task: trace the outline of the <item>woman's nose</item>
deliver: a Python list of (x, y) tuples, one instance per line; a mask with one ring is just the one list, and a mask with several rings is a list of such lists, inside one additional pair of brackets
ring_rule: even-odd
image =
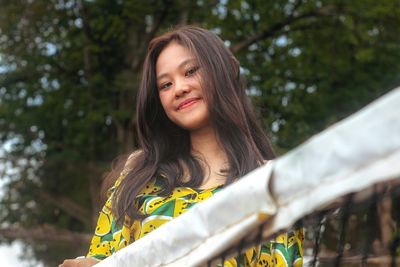
[(185, 94), (189, 93), (191, 89), (190, 88), (189, 84), (185, 81), (184, 80), (180, 80), (175, 82), (175, 97), (178, 98), (185, 95)]

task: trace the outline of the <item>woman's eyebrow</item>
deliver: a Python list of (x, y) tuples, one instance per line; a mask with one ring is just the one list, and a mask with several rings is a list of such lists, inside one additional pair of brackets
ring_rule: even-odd
[[(193, 58), (189, 58), (181, 62), (178, 66), (178, 68), (181, 68), (189, 63), (197, 61)], [(158, 77), (157, 75), (157, 81), (168, 75), (167, 73), (162, 73), (164, 74), (160, 74)]]

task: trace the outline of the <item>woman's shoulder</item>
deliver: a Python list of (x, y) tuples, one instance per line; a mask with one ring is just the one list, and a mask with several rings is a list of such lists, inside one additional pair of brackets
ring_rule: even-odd
[(115, 172), (113, 181), (106, 190), (106, 197), (109, 198), (120, 184), (121, 184), (122, 180), (126, 177), (133, 168), (136, 161), (141, 154), (143, 150), (136, 150), (131, 153), (127, 155), (123, 156), (124, 160), (120, 163), (119, 163), (121, 167), (117, 168), (120, 171)]
[(128, 171), (132, 169), (136, 161), (143, 153), (144, 152), (140, 149), (138, 149), (129, 154), (129, 156), (128, 156), (123, 169), (123, 173), (125, 171)]

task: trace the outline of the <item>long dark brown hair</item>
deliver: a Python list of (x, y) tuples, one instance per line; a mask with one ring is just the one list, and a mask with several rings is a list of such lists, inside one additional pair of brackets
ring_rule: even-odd
[(168, 194), (177, 186), (199, 187), (203, 183), (204, 172), (200, 159), (192, 154), (189, 133), (188, 131), (179, 127), (170, 121), (163, 110), (159, 97), (156, 80), (156, 62), (160, 54), (169, 43), (175, 42), (188, 49), (197, 60), (201, 71), (201, 85), (203, 89), (203, 94), (208, 107), (210, 122), (214, 129), (228, 159), (228, 168), (224, 173), (226, 180), (225, 184), (229, 184), (257, 167), (265, 160), (272, 159), (274, 154), (268, 139), (257, 121), (249, 99), (246, 94), (244, 84), (241, 78), (239, 63), (220, 38), (210, 31), (194, 26), (183, 26), (166, 33), (152, 40), (149, 45), (147, 54), (144, 64), (141, 84), (138, 92), (136, 112), (138, 137), (140, 148), (129, 164), (129, 172), (116, 189), (112, 199), (114, 216), (120, 221), (127, 215), (132, 219), (138, 216), (134, 204), (137, 193), (153, 178), (162, 176), (166, 184), (161, 193)]

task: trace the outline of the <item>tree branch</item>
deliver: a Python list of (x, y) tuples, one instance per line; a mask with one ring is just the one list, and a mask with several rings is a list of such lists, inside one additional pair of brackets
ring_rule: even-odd
[(158, 20), (154, 23), (151, 29), (146, 37), (146, 45), (147, 47), (147, 43), (154, 37), (156, 33), (159, 29), (166, 17), (169, 11), (169, 7), (171, 6), (171, 1), (169, 0), (164, 0), (163, 3), (164, 3), (164, 7), (162, 11), (161, 12), (160, 16), (158, 16)]
[(334, 6), (326, 6), (319, 9), (315, 10), (296, 16), (292, 15), (283, 20), (272, 25), (267, 29), (247, 39), (242, 41), (231, 47), (231, 51), (235, 54), (251, 45), (252, 44), (264, 39), (274, 36), (280, 32), (284, 28), (298, 21), (309, 18), (314, 17), (325, 16), (329, 16), (334, 14), (336, 9)]
[(78, 15), (82, 20), (83, 29), (85, 34), (89, 40), (96, 42), (92, 30), (87, 21), (88, 13), (88, 11), (84, 4), (83, 5), (82, 0), (77, 0), (77, 7)]
[(90, 167), (88, 169), (90, 173), (89, 180), (89, 190), (91, 198), (92, 210), (90, 221), (92, 226), (96, 225), (96, 224), (98, 217), (98, 211), (100, 210), (101, 206), (100, 194), (101, 188), (101, 184), (99, 181), (99, 177), (101, 177), (101, 175), (93, 162), (90, 162), (88, 167)]
[(182, 6), (180, 14), (180, 17), (178, 25), (186, 25), (188, 24), (190, 15), (189, 16), (191, 3), (190, 1), (182, 1)]
[[(90, 41), (94, 43), (99, 43), (99, 39), (98, 41), (94, 36), (93, 32), (88, 22), (88, 11), (86, 7), (82, 2), (82, 0), (77, 0), (77, 8), (78, 16), (82, 19), (83, 31), (86, 38)], [(91, 51), (87, 45), (83, 47), (83, 55), (84, 69), (86, 77), (89, 80), (92, 75), (92, 56)]]
[(300, 6), (301, 5), (303, 4), (303, 0), (298, 0), (293, 4), (293, 8), (292, 11), (295, 12)]
[(50, 203), (61, 209), (72, 217), (78, 220), (87, 226), (92, 226), (91, 221), (90, 212), (82, 207), (72, 200), (71, 199), (64, 196), (55, 196), (45, 191), (40, 191), (38, 194), (39, 197), (45, 201)]
[(54, 241), (76, 243), (82, 243), (87, 244), (90, 242), (91, 236), (90, 234), (84, 233), (75, 232), (63, 229), (58, 229), (46, 224), (41, 226), (32, 228), (16, 227), (0, 227), (0, 236), (5, 238), (14, 239), (34, 239), (39, 240)]
[[(135, 55), (143, 55), (148, 44), (154, 37), (157, 32), (161, 26), (167, 15), (170, 7), (171, 5), (170, 0), (164, 0), (163, 3), (164, 3), (164, 7), (149, 31), (146, 35), (143, 42), (141, 42), (139, 50), (139, 52), (136, 52)], [(141, 66), (143, 62), (144, 58), (143, 56), (136, 56), (132, 58), (131, 69), (135, 72), (137, 72)]]

